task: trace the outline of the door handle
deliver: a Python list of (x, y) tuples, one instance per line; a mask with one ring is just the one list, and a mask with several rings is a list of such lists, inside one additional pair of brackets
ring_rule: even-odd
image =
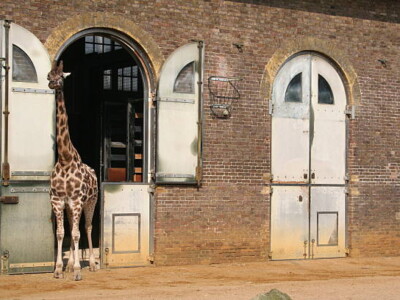
[(305, 180), (308, 178), (308, 174), (306, 173), (304, 173), (303, 176)]
[(315, 174), (314, 171), (311, 175), (311, 179), (315, 179)]
[(298, 200), (300, 202), (304, 201), (303, 200), (303, 199), (302, 195), (299, 195)]

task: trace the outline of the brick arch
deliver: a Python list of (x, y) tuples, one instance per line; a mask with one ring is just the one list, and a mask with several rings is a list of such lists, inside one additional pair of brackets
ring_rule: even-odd
[(271, 100), (272, 94), (272, 87), (276, 76), (280, 68), (289, 58), (298, 53), (306, 51), (310, 51), (322, 54), (334, 63), (342, 75), (346, 89), (348, 104), (353, 105), (358, 105), (361, 101), (361, 94), (357, 78), (357, 75), (345, 52), (340, 49), (338, 45), (330, 41), (318, 39), (312, 37), (304, 38), (305, 37), (283, 43), (279, 48), (272, 56), (265, 67), (261, 84), (261, 97), (267, 101)]
[(65, 21), (53, 30), (45, 42), (45, 46), (47, 49), (52, 60), (55, 58), (58, 52), (67, 41), (77, 33), (87, 29), (96, 28), (104, 28), (114, 30), (120, 32), (133, 39), (143, 50), (146, 55), (156, 77), (158, 77), (164, 58), (158, 46), (150, 34), (146, 32), (135, 23), (119, 15), (115, 15), (104, 13), (89, 13), (85, 14), (77, 15)]

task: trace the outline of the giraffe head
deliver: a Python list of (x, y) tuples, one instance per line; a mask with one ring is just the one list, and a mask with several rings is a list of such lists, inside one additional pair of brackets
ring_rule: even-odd
[(53, 61), (52, 68), (48, 75), (47, 79), (49, 80), (49, 85), (48, 85), (50, 89), (60, 90), (64, 89), (63, 88), (64, 79), (71, 73), (64, 73), (63, 70), (63, 61), (62, 61), (57, 65), (57, 61)]

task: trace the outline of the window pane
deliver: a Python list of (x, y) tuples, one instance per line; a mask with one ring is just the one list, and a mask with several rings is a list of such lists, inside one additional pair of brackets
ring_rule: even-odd
[(111, 40), (108, 38), (104, 38), (104, 44), (112, 45), (111, 44)]
[(289, 84), (285, 93), (285, 102), (302, 102), (302, 73), (299, 73), (291, 80)]
[(187, 64), (179, 73), (175, 81), (173, 91), (176, 93), (181, 93), (194, 94), (195, 90), (194, 85), (194, 62), (190, 62), (192, 63)]
[(95, 44), (95, 52), (98, 53), (102, 53), (103, 51), (103, 45), (101, 44)]
[(123, 70), (123, 75), (126, 76), (131, 76), (131, 67), (125, 67)]
[(89, 43), (85, 43), (85, 54), (88, 54), (93, 53), (93, 44)]
[(12, 73), (12, 80), (20, 82), (37, 82), (37, 76), (35, 68), (32, 61), (26, 53), (21, 49), (13, 44), (13, 50)]
[(131, 91), (131, 78), (129, 77), (123, 77), (123, 90), (126, 91)]
[(133, 77), (137, 77), (138, 75), (138, 66), (133, 66), (132, 69), (132, 75)]
[(320, 75), (318, 77), (318, 103), (323, 104), (333, 104), (334, 102), (334, 97), (331, 88), (329, 84), (325, 79), (325, 78)]
[(103, 81), (103, 89), (108, 90), (112, 89), (111, 88), (111, 70), (104, 70)]
[(85, 36), (85, 42), (91, 42), (92, 44), (93, 40), (93, 36)]
[(118, 77), (118, 90), (121, 91), (122, 89), (122, 77)]
[(132, 78), (132, 91), (136, 92), (137, 90), (138, 92), (138, 79), (136, 78)]
[(111, 45), (104, 45), (104, 53), (111, 52), (112, 48)]
[(101, 36), (95, 36), (95, 42), (97, 43), (101, 43), (99, 44), (103, 43), (103, 37)]

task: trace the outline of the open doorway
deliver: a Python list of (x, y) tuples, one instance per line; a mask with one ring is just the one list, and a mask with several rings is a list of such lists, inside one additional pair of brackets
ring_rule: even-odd
[[(107, 33), (99, 32), (88, 32), (72, 42), (65, 48), (59, 57), (64, 63), (64, 71), (71, 73), (64, 85), (65, 99), (69, 120), (70, 135), (73, 143), (85, 163), (95, 169), (100, 184), (104, 182), (142, 182), (146, 179), (144, 175), (145, 161), (145, 99), (146, 90), (143, 72), (143, 67), (133, 52), (115, 37)], [(99, 196), (93, 222), (93, 243), (95, 248), (99, 247), (100, 241), (100, 214), (101, 192)], [(80, 249), (88, 248), (85, 234), (81, 234)], [(67, 229), (63, 245), (68, 249), (70, 242), (70, 233)], [(84, 233), (84, 223), (82, 217), (80, 228)]]

